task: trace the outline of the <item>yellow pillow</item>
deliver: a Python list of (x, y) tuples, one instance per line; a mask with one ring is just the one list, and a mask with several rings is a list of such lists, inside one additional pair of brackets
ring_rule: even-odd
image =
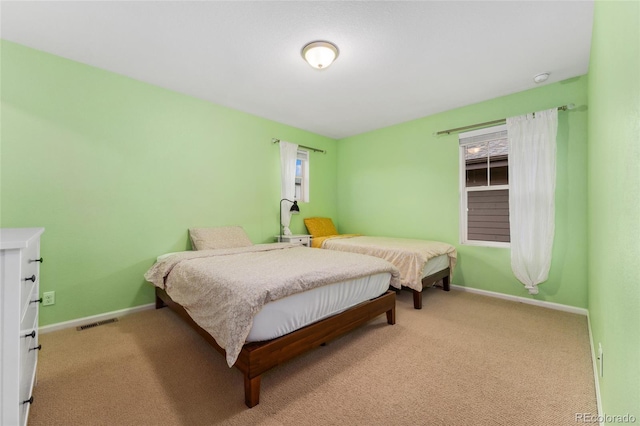
[(306, 227), (309, 233), (314, 237), (321, 237), (333, 235), (337, 235), (338, 233), (333, 223), (331, 218), (313, 217), (315, 218), (305, 218), (304, 221)]

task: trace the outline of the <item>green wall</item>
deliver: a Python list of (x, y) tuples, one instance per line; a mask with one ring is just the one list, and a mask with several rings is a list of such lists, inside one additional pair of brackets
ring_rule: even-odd
[[(640, 2), (600, 2), (595, 2), (595, 18), (589, 76), (571, 79), (338, 141), (216, 105), (4, 41), (1, 45), (0, 220), (1, 227), (44, 226), (42, 291), (56, 290), (57, 304), (41, 309), (41, 326), (152, 302), (153, 289), (141, 277), (159, 253), (188, 249), (187, 227), (241, 224), (255, 243), (269, 242), (278, 231), (279, 171), (278, 148), (269, 142), (274, 137), (328, 150), (326, 154), (311, 154), (311, 203), (301, 204), (302, 216), (293, 218), (292, 232), (304, 232), (303, 216), (333, 216), (340, 231), (449, 241), (459, 249), (459, 262), (453, 283), (496, 292), (588, 308), (596, 347), (601, 342), (605, 352), (605, 375), (599, 379), (604, 413), (611, 415), (631, 413), (640, 419), (640, 285), (640, 140)], [(530, 296), (510, 272), (509, 250), (459, 245), (458, 156), (457, 135), (434, 137), (436, 131), (568, 104), (577, 104), (577, 110), (559, 113), (556, 235), (549, 281), (540, 285), (540, 295)]]
[[(459, 259), (453, 279), (455, 284), (484, 290), (587, 308), (586, 243), (587, 120), (586, 77), (580, 77), (518, 93), (341, 140), (338, 145), (338, 212), (340, 232), (432, 239), (445, 241), (458, 247)], [(531, 297), (511, 271), (509, 249), (461, 245), (459, 234), (459, 151), (457, 134), (434, 136), (437, 131), (479, 123), (567, 104), (574, 103), (577, 108), (568, 112), (559, 112), (557, 164), (556, 213), (556, 229), (549, 280), (539, 286), (539, 294)]]
[(604, 353), (604, 373), (599, 382), (604, 413), (611, 415), (633, 414), (640, 423), (640, 95), (640, 2), (599, 2), (595, 3), (595, 11), (588, 90), (589, 102), (589, 204), (588, 239), (589, 245), (589, 310), (595, 348), (601, 342)]
[(272, 242), (279, 232), (278, 215), (280, 194), (279, 147), (270, 142), (273, 137), (327, 150), (326, 154), (310, 153), (311, 202), (300, 204), (302, 215), (292, 219), (292, 232), (305, 232), (301, 216), (336, 216), (336, 141), (193, 98), (5, 41), (1, 42), (1, 189), (0, 223), (2, 227), (46, 227), (42, 242), (42, 291), (56, 291), (56, 305), (41, 308), (40, 326), (153, 302), (153, 288), (142, 277), (159, 254), (189, 248), (187, 228), (242, 224), (254, 243)]

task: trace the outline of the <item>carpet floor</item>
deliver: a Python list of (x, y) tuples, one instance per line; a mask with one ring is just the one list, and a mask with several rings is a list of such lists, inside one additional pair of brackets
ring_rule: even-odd
[(436, 288), (425, 290), (422, 310), (413, 310), (411, 293), (402, 291), (397, 298), (397, 324), (388, 326), (384, 315), (344, 336), (281, 365), (263, 375), (259, 405), (249, 410), (244, 404), (243, 376), (237, 369), (228, 367), (223, 357), (167, 308), (145, 311), (121, 317), (117, 322), (79, 331), (68, 329), (41, 335), (37, 383), (29, 416), (29, 426), (48, 425), (339, 425), (576, 425), (576, 413), (598, 414), (586, 316), (578, 315), (454, 290), (448, 293)]

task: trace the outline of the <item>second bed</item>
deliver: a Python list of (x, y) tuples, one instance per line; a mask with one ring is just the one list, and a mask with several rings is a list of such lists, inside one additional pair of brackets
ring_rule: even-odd
[(428, 287), (441, 280), (445, 291), (449, 291), (451, 278), (457, 261), (457, 250), (451, 245), (443, 242), (415, 239), (365, 236), (354, 234), (339, 234), (330, 218), (305, 218), (304, 221), (308, 231), (312, 236), (312, 247), (363, 254), (378, 257), (388, 261), (398, 268), (401, 274), (401, 286), (411, 290), (413, 294), (414, 309), (422, 309), (422, 292), (424, 288)]

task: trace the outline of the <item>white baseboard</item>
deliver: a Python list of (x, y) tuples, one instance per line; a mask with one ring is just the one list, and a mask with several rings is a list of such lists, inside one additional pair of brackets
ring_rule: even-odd
[(464, 291), (487, 296), (528, 304), (534, 305), (556, 310), (588, 316), (588, 310), (584, 308), (579, 308), (573, 306), (544, 301), (537, 300), (516, 296), (484, 290), (461, 286), (452, 284), (450, 287), (455, 290)]
[[(604, 419), (603, 414), (599, 383), (599, 377), (598, 364), (596, 352), (596, 348), (594, 344), (591, 326), (590, 317), (588, 313), (587, 316), (589, 337), (592, 359), (594, 378), (595, 384), (596, 398), (597, 408), (599, 419)], [(599, 425), (604, 425), (602, 420)]]
[(38, 330), (40, 334), (43, 334), (64, 329), (80, 326), (90, 323), (97, 322), (134, 313), (155, 308), (155, 303), (143, 305), (138, 306), (96, 315), (63, 322), (53, 324), (41, 327)]

